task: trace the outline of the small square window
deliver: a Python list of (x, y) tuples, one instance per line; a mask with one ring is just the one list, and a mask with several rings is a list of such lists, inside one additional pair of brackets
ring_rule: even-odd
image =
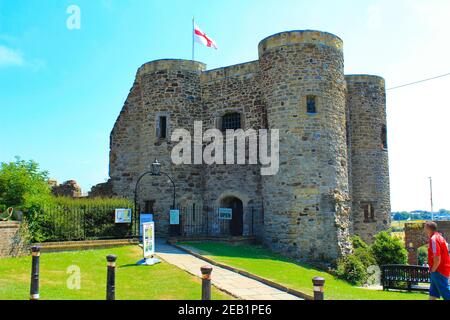
[(239, 113), (231, 113), (224, 115), (222, 118), (222, 131), (230, 130), (234, 130), (241, 129), (241, 114)]
[(316, 96), (308, 95), (306, 98), (306, 103), (307, 113), (313, 114), (317, 113), (317, 98)]

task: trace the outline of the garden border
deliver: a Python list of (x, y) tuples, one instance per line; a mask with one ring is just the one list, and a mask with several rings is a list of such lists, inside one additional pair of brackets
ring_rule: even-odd
[(313, 297), (304, 293), (272, 281), (253, 274), (246, 271), (229, 266), (216, 261), (206, 257), (202, 255), (187, 248), (172, 242), (168, 241), (169, 244), (183, 251), (207, 262), (211, 264), (228, 270), (242, 275), (252, 279), (279, 290), (306, 300), (314, 300)]

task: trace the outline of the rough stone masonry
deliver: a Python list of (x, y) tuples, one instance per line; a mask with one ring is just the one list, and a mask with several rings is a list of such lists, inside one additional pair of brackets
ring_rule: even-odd
[[(201, 62), (173, 59), (152, 61), (139, 68), (133, 86), (111, 133), (110, 150), (110, 176), (114, 194), (132, 198), (136, 181), (140, 174), (148, 170), (155, 157), (163, 164), (163, 170), (172, 176), (176, 184), (179, 204), (184, 206), (214, 204), (222, 206), (238, 201), (244, 207), (240, 230), (229, 230), (232, 235), (249, 235), (250, 229), (245, 207), (259, 207), (265, 213), (260, 239), (273, 250), (298, 258), (326, 261), (334, 260), (352, 249), (348, 237), (355, 233), (370, 241), (376, 233), (390, 226), (390, 202), (386, 120), (385, 81), (376, 75), (344, 75), (343, 40), (330, 33), (306, 30), (279, 33), (262, 40), (259, 45), (259, 60), (208, 71)], [(203, 129), (280, 129), (280, 170), (275, 176), (260, 176), (260, 165), (173, 165), (170, 156), (173, 145), (170, 138), (174, 129), (183, 128), (193, 133), (193, 121), (203, 121)], [(164, 178), (152, 179), (144, 179), (139, 190), (139, 205), (150, 204), (155, 217), (157, 232), (161, 235), (168, 234), (169, 210), (172, 203), (171, 186)]]

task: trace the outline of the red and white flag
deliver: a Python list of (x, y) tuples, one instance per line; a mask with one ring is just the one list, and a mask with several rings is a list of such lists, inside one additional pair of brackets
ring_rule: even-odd
[(202, 44), (208, 47), (215, 48), (213, 49), (218, 49), (217, 45), (214, 40), (213, 40), (209, 37), (202, 31), (200, 29), (194, 21), (194, 36), (195, 42), (201, 43)]

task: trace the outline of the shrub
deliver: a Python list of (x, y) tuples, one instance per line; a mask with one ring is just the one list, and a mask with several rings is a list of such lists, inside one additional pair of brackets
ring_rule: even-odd
[(37, 242), (52, 241), (59, 241), (104, 238), (114, 238), (125, 237), (129, 235), (130, 229), (129, 224), (115, 224), (114, 211), (117, 208), (133, 208), (133, 203), (129, 200), (120, 198), (106, 199), (75, 199), (63, 197), (41, 196), (27, 197), (25, 218), (28, 224), (33, 241)]
[(376, 260), (378, 265), (397, 264), (407, 264), (407, 252), (402, 243), (400, 239), (392, 236), (387, 232), (383, 231), (375, 236), (375, 240), (371, 247), (371, 251)]
[(367, 282), (368, 278), (368, 274), (366, 268), (364, 264), (357, 256), (353, 255), (347, 255), (347, 256), (339, 260), (337, 266), (336, 275), (340, 278), (347, 281), (353, 285), (362, 286)]
[(15, 162), (5, 163), (0, 163), (0, 203), (7, 207), (21, 206), (24, 204), (26, 196), (50, 195), (50, 188), (48, 184), (48, 173), (45, 171), (41, 171), (38, 164), (32, 160), (28, 161), (24, 161), (17, 157)]
[(352, 244), (354, 249), (360, 249), (358, 248), (364, 249), (368, 249), (369, 247), (369, 245), (359, 236), (356, 235), (351, 238)]
[(421, 247), (418, 250), (418, 262), (420, 266), (428, 264), (428, 248), (426, 245)]
[(362, 262), (366, 269), (370, 267), (371, 266), (376, 266), (377, 264), (377, 262), (370, 249), (370, 248), (365, 249), (361, 248), (358, 248), (354, 249), (354, 255)]

